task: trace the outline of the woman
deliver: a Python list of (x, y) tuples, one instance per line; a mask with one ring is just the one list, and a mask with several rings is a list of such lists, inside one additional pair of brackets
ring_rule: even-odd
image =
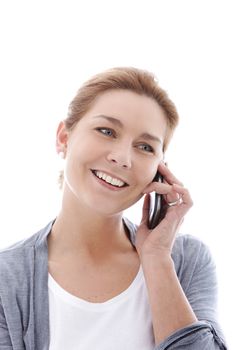
[[(64, 173), (61, 177), (62, 195), (61, 209), (56, 218), (40, 231), (29, 238), (1, 252), (0, 257), (0, 348), (5, 350), (12, 349), (64, 350), (115, 349), (133, 350), (178, 349), (226, 349), (222, 333), (216, 318), (216, 282), (215, 267), (208, 248), (195, 237), (177, 234), (184, 217), (192, 205), (192, 200), (188, 191), (163, 162), (165, 152), (178, 121), (178, 115), (175, 107), (165, 91), (159, 87), (152, 74), (135, 68), (115, 68), (99, 74), (87, 81), (80, 89), (70, 105), (68, 117), (57, 126), (56, 150), (64, 160)], [(154, 229), (148, 229), (149, 203), (149, 193), (156, 191), (163, 196), (165, 216)], [(123, 216), (123, 211), (138, 201), (145, 195), (141, 223), (137, 227)], [(163, 177), (164, 183), (152, 182), (158, 170)]]

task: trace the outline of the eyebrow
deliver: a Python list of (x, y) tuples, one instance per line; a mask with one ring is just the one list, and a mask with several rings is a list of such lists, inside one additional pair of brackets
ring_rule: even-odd
[[(114, 124), (122, 129), (124, 126), (122, 122), (118, 119), (110, 116), (102, 115), (98, 115), (93, 118), (101, 118), (105, 119)], [(160, 138), (158, 136), (150, 134), (150, 133), (145, 132), (141, 134), (138, 136), (148, 140), (158, 142), (162, 144), (162, 142)]]

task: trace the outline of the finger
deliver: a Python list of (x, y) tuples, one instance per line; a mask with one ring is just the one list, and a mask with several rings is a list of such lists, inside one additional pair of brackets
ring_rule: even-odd
[(184, 187), (177, 184), (173, 184), (172, 186), (174, 190), (182, 196), (183, 205), (184, 204), (189, 204), (187, 205), (193, 204), (193, 202), (189, 192), (187, 188)]
[(166, 202), (175, 201), (178, 199), (179, 199), (179, 195), (174, 189), (172, 185), (163, 183), (153, 182), (142, 192), (145, 193), (143, 194), (152, 192), (154, 191), (159, 194), (161, 194), (165, 196), (165, 200)]
[(143, 193), (147, 193), (155, 191), (156, 192), (160, 194), (165, 194), (169, 193), (172, 189), (172, 185), (163, 183), (156, 182), (152, 182), (149, 186), (147, 186)]
[[(179, 194), (174, 190), (173, 186), (169, 184), (170, 188), (170, 191), (168, 193), (164, 194), (165, 201), (168, 202), (172, 202), (176, 201), (180, 198), (180, 194)], [(166, 183), (167, 183), (165, 179), (164, 181)]]
[(158, 167), (159, 172), (163, 175), (165, 180), (169, 183), (171, 184), (175, 183), (180, 185), (183, 186), (183, 183), (177, 179), (174, 175), (163, 162), (160, 162), (159, 166)]
[(183, 201), (177, 206), (172, 207), (175, 208), (177, 207), (178, 210), (182, 212), (182, 214), (186, 213), (193, 205), (193, 201), (188, 190), (182, 186), (175, 184), (173, 184), (173, 187), (175, 191), (180, 195)]
[(169, 193), (164, 195), (165, 202), (167, 203), (176, 202), (180, 200), (181, 196), (181, 195), (173, 190)]

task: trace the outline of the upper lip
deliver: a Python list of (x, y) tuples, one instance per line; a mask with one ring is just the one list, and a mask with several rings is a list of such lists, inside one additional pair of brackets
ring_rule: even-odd
[(111, 177), (119, 180), (123, 182), (127, 185), (129, 185), (125, 180), (120, 177), (115, 175), (116, 174), (112, 174), (107, 171), (99, 169), (92, 169), (92, 171), (98, 171), (106, 174), (107, 175), (111, 176)]

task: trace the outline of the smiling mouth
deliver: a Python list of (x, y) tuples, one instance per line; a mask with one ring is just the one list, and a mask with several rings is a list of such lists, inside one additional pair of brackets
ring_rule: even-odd
[(128, 184), (116, 178), (110, 176), (100, 171), (96, 170), (91, 170), (94, 175), (100, 180), (111, 186), (115, 187), (116, 188), (123, 188), (129, 186)]

